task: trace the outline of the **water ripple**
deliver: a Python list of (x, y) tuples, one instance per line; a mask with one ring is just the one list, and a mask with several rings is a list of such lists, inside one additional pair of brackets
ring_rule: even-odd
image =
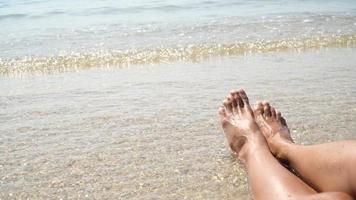
[(164, 63), (178, 61), (184, 61), (193, 62), (212, 57), (227, 56), (234, 56), (243, 55), (256, 52), (275, 52), (292, 50), (293, 51), (301, 51), (311, 49), (315, 49), (331, 47), (349, 47), (356, 44), (356, 35), (340, 35), (338, 36), (332, 35), (330, 36), (316, 37), (300, 39), (279, 40), (275, 41), (263, 40), (256, 42), (218, 43), (207, 43), (183, 46), (171, 47), (161, 47), (122, 51), (118, 50), (106, 51), (95, 51), (87, 53), (78, 53), (74, 52), (64, 55), (48, 57), (27, 57), (18, 59), (0, 60), (0, 74), (7, 75), (36, 74), (43, 74), (59, 72), (74, 71), (96, 67), (127, 67), (131, 65), (149, 64)]

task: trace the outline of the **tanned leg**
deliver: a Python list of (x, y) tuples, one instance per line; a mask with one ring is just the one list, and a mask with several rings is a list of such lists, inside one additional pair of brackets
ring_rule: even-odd
[(355, 198), (356, 196), (356, 141), (345, 141), (307, 146), (303, 146), (294, 144), (290, 136), (290, 133), (285, 120), (281, 115), (281, 113), (274, 108), (267, 102), (259, 102), (254, 110), (255, 119), (267, 141), (271, 151), (277, 158), (288, 161), (291, 166), (296, 170), (303, 180), (315, 189), (322, 192), (335, 191), (339, 191), (347, 193)]
[(229, 145), (233, 152), (235, 152), (237, 158), (241, 160), (246, 166), (250, 186), (253, 199), (258, 200), (266, 199), (270, 200), (301, 199), (325, 199), (330, 200), (345, 199), (351, 199), (348, 195), (340, 192), (324, 193), (319, 194), (300, 179), (284, 168), (272, 154), (269, 149), (267, 143), (255, 121), (252, 109), (249, 104), (248, 99), (244, 91), (232, 91), (229, 97), (224, 101), (224, 105), (219, 110), (219, 118)]

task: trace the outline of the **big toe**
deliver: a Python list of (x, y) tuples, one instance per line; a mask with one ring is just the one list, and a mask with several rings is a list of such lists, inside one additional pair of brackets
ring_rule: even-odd
[(248, 97), (246, 93), (242, 88), (240, 91), (239, 89), (239, 94), (243, 102), (245, 109), (249, 109), (247, 110), (252, 111), (251, 106), (250, 106)]

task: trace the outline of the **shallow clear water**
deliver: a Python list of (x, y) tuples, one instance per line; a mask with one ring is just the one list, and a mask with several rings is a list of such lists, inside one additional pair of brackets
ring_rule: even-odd
[(147, 66), (138, 66), (125, 69), (104, 69), (87, 70), (82, 72), (20, 78), (0, 77), (1, 135), (0, 139), (1, 181), (0, 194), (2, 198), (80, 198), (145, 199), (248, 199), (247, 183), (242, 166), (237, 166), (224, 141), (224, 137), (217, 123), (217, 108), (229, 89), (245, 87), (252, 101), (266, 99), (279, 108), (288, 121), (294, 138), (299, 143), (318, 143), (335, 140), (355, 138), (356, 121), (355, 116), (356, 106), (355, 69), (356, 49), (326, 49), (317, 51), (309, 51), (302, 53), (266, 53), (233, 58), (217, 59), (192, 64), (182, 63)]
[(356, 4), (352, 0), (334, 1), (283, 1), (214, 1), (162, 1), (158, 0), (126, 1), (46, 1), (0, 0), (0, 199), (168, 199), (249, 199), (247, 181), (242, 167), (238, 165), (227, 147), (217, 121), (216, 111), (229, 90), (235, 88), (245, 88), (252, 101), (267, 99), (281, 111), (289, 123), (294, 139), (299, 143), (307, 144), (355, 138), (356, 84)]

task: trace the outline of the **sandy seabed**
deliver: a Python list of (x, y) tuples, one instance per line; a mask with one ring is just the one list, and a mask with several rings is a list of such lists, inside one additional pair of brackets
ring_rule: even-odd
[(343, 49), (325, 49), (317, 51), (255, 54), (237, 57), (215, 59), (197, 63), (179, 63), (148, 66), (135, 66), (124, 69), (94, 69), (71, 73), (65, 73), (40, 76), (16, 77), (0, 76), (0, 199), (17, 199), (21, 198), (40, 199), (58, 198), (69, 199), (85, 198), (94, 199), (249, 199), (247, 181), (242, 167), (237, 164), (226, 145), (217, 121), (217, 108), (230, 89), (244, 87), (252, 101), (267, 99), (281, 111), (287, 120), (296, 142), (306, 144), (356, 138), (356, 51), (353, 47)]

